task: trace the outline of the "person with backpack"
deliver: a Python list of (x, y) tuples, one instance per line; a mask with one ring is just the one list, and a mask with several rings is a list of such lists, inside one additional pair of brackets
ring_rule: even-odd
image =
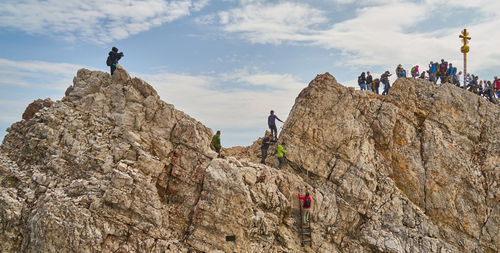
[(485, 95), (488, 100), (493, 103), (496, 103), (495, 98), (494, 90), (493, 85), (490, 81), (488, 81), (487, 86), (484, 92)]
[(367, 89), (368, 90), (372, 91), (373, 79), (373, 78), (369, 71), (367, 71), (366, 81)]
[(434, 84), (436, 84), (439, 77), (438, 74), (439, 76), (439, 65), (437, 61), (435, 62), (434, 62), (433, 66), (432, 70), (433, 68), (433, 75), (432, 73), (433, 79), (432, 77)]
[(218, 154), (217, 158), (221, 158), (221, 144), (220, 137), (221, 133), (219, 129), (214, 136), (213, 136), (211, 144), (217, 153)]
[(278, 168), (280, 171), (284, 163), (284, 154), (288, 151), (282, 146), (285, 146), (285, 143), (283, 142), (280, 144), (278, 144), (277, 149), (277, 155), (279, 163)]
[(415, 78), (418, 76), (419, 76), (419, 67), (418, 65), (414, 65), (416, 66), (412, 67), (411, 72), (412, 77)]
[(389, 73), (391, 72), (387, 71), (385, 73), (381, 75), (381, 81), (384, 85), (384, 92), (383, 90), (382, 95), (387, 95), (390, 88), (389, 80), (388, 77), (392, 75)]
[(433, 61), (430, 61), (429, 66), (429, 68), (428, 72), (431, 73), (435, 73), (436, 71), (436, 65), (434, 65)]
[(358, 85), (360, 86), (360, 90), (366, 90), (366, 81), (365, 72), (362, 72), (360, 76), (358, 78)]
[(472, 79), (470, 83), (469, 84), (469, 91), (474, 92), (472, 93), (478, 94), (478, 87), (479, 83), (478, 80), (478, 76), (472, 75)]
[(493, 88), (496, 89), (496, 93), (498, 98), (500, 98), (500, 79), (496, 76), (494, 77)]
[(378, 78), (377, 78), (373, 80), (372, 90), (377, 94), (379, 94), (380, 79)]
[(484, 87), (483, 82), (483, 80), (480, 80), (479, 82), (478, 89), (478, 93), (476, 93), (480, 96), (483, 96), (483, 85)]
[(108, 53), (108, 57), (106, 61), (107, 66), (110, 66), (110, 72), (112, 76), (113, 74), (116, 69), (116, 65), (117, 65), (119, 60), (124, 56), (123, 52), (118, 53), (118, 49), (116, 47), (112, 47), (112, 50)]
[(441, 59), (441, 64), (439, 66), (439, 73), (441, 81), (441, 84), (443, 84), (447, 82), (447, 74), (446, 76), (448, 64), (444, 59)]
[(277, 120), (283, 123), (283, 121), (278, 118), (274, 113), (274, 110), (272, 110), (271, 109), (270, 114), (268, 117), (268, 125), (271, 131), (271, 134), (274, 134), (274, 136), (277, 140), (277, 133), (276, 120)]
[(272, 143), (276, 143), (278, 141), (274, 139), (272, 133), (268, 133), (270, 134), (264, 138), (262, 142), (261, 148), (261, 152), (262, 156), (261, 161), (262, 164), (265, 164), (265, 161), (267, 157), (267, 152), (270, 144)]
[(451, 84), (456, 84), (456, 69), (457, 68), (453, 67), (452, 63), (449, 63), (447, 72), (446, 73), (447, 79), (448, 77), (448, 82), (453, 83)]
[(406, 77), (406, 70), (401, 66), (403, 65), (399, 64), (396, 69), (397, 78), (401, 78)]
[(310, 197), (308, 192), (307, 191), (305, 196), (301, 196), (299, 192), (298, 195), (298, 196), (300, 200), (303, 200), (302, 209), (303, 207), (303, 224), (306, 224), (309, 219), (311, 206), (312, 202), (311, 197)]

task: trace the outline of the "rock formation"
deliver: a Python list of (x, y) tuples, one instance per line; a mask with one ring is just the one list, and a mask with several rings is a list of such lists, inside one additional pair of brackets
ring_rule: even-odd
[[(250, 147), (226, 150), (226, 158), (220, 160), (208, 147), (213, 132), (199, 122), (164, 102), (150, 85), (137, 78), (131, 78), (125, 70), (119, 68), (112, 77), (106, 73), (81, 69), (61, 101), (38, 101), (27, 109), (26, 117), (9, 128), (0, 151), (0, 247), (2, 252), (295, 252), (306, 250), (312, 252), (497, 252), (500, 248), (500, 189), (498, 184), (500, 176), (500, 107), (451, 85), (437, 86), (421, 80), (399, 79), (386, 97), (342, 86), (329, 74), (319, 75), (299, 95), (279, 137), (288, 144), (287, 165), (282, 171), (258, 163), (260, 140)], [(296, 192), (308, 189), (313, 198), (312, 225), (312, 247), (302, 248), (299, 231), (300, 211)], [(268, 161), (274, 164), (271, 148)], [(264, 176), (264, 182), (257, 182), (258, 176)]]
[(500, 130), (500, 108), (483, 98), (449, 84), (438, 86), (423, 80), (407, 78), (398, 79), (388, 96), (380, 96), (369, 92), (357, 91), (339, 85), (330, 74), (318, 75), (299, 95), (281, 134), (281, 139), (288, 144), (287, 158), (295, 169), (312, 173), (317, 188), (327, 187), (345, 206), (341, 206), (349, 215), (348, 224), (342, 225), (333, 224), (331, 236), (341, 250), (348, 252), (356, 251), (411, 252), (493, 252), (500, 250)]

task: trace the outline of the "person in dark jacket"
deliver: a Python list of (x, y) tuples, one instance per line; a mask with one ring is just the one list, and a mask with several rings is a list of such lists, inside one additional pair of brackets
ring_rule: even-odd
[(275, 115), (273, 109), (272, 111), (271, 109), (270, 114), (268, 117), (268, 125), (270, 129), (272, 134), (273, 134), (276, 139), (277, 137), (277, 132), (276, 121), (274, 120), (277, 120), (283, 123), (283, 121), (281, 120)]
[(366, 81), (365, 72), (362, 72), (360, 76), (358, 78), (358, 85), (360, 86), (360, 90), (366, 90)]
[(108, 53), (108, 57), (107, 62), (109, 67), (110, 65), (110, 72), (112, 76), (113, 74), (116, 69), (116, 65), (117, 65), (119, 60), (124, 56), (123, 52), (119, 52), (118, 54), (118, 50), (116, 47), (112, 47), (112, 50)]
[(389, 71), (385, 71), (381, 76), (381, 81), (384, 85), (384, 92), (383, 90), (382, 95), (387, 95), (390, 88), (389, 79), (388, 79), (391, 75)]
[(369, 71), (367, 73), (366, 80), (367, 90), (368, 90), (372, 91), (373, 79), (373, 78)]
[(271, 132), (268, 136), (263, 139), (261, 147), (261, 152), (262, 156), (261, 161), (262, 164), (265, 164), (265, 161), (267, 157), (267, 153), (269, 146), (271, 143), (275, 143), (277, 142), (276, 139), (273, 139), (273, 135)]

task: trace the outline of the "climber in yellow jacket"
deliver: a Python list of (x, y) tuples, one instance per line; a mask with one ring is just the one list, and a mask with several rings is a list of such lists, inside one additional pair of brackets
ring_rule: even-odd
[(213, 137), (212, 140), (211, 145), (216, 152), (217, 152), (218, 156), (218, 158), (221, 158), (221, 144), (220, 137), (221, 133), (219, 129)]
[(283, 142), (280, 144), (278, 144), (277, 149), (277, 155), (279, 163), (278, 168), (279, 170), (283, 166), (284, 160), (284, 155), (287, 151), (283, 146), (287, 145)]

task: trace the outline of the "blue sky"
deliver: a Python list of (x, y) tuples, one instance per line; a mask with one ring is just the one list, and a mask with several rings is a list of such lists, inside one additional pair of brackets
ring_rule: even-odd
[(0, 140), (6, 134), (5, 129), (20, 119), (25, 107), (35, 99), (48, 97), (59, 101), (79, 68), (108, 71), (105, 61), (111, 47), (116, 46), (126, 55), (119, 63), (132, 75), (142, 78), (157, 89), (162, 99), (194, 117), (214, 130), (221, 129), (223, 146), (248, 145), (266, 131), (269, 110), (274, 109), (279, 117), (285, 120), (296, 96), (317, 74), (329, 72), (345, 85), (356, 87), (356, 79), (361, 71), (370, 71), (377, 76), (385, 70), (393, 71), (400, 62), (407, 70), (417, 63), (422, 68), (431, 60), (447, 59), (460, 69), (463, 67), (458, 36), (462, 28), (467, 28), (472, 36), (468, 67), (470, 72), (478, 74), (481, 78), (490, 80), (500, 71), (500, 32), (500, 0), (456, 0), (452, 1), (436, 0), (406, 1), (380, 0), (319, 0), (297, 1), (225, 0), (129, 0), (125, 1), (23, 0), (2, 0), (0, 4), (0, 113)]

